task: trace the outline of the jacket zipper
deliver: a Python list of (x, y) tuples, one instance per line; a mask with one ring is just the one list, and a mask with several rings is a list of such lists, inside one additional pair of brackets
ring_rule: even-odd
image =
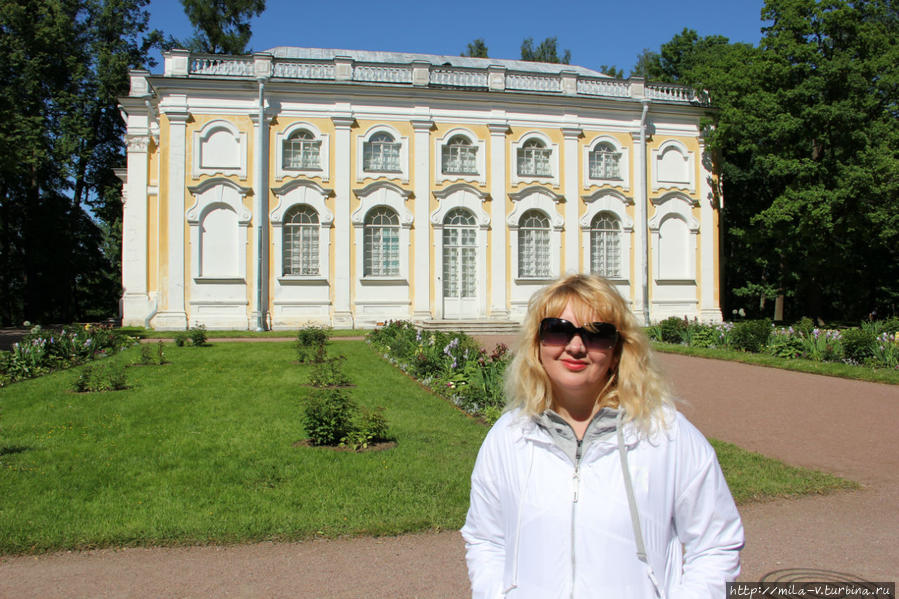
[(575, 523), (576, 507), (579, 497), (579, 466), (581, 457), (582, 439), (578, 439), (575, 457), (575, 461), (573, 475), (573, 492), (571, 522), (571, 586), (570, 597), (574, 599), (576, 574), (575, 547), (575, 537), (576, 527)]

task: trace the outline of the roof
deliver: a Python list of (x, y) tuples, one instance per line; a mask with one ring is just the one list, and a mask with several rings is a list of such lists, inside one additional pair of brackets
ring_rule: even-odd
[(294, 46), (279, 46), (263, 51), (271, 54), (276, 58), (319, 60), (332, 60), (336, 57), (348, 57), (357, 62), (370, 63), (402, 64), (417, 61), (423, 61), (436, 66), (447, 66), (483, 69), (493, 65), (504, 67), (508, 70), (535, 73), (558, 74), (562, 72), (573, 72), (582, 76), (600, 78), (610, 78), (608, 75), (576, 65), (536, 62), (517, 60), (486, 58), (474, 58), (461, 56), (379, 51), (292, 47)]

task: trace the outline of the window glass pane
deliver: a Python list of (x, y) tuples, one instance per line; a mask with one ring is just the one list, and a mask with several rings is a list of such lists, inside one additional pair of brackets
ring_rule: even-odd
[(320, 169), (320, 148), (321, 142), (315, 140), (311, 132), (305, 130), (301, 130), (293, 133), (283, 144), (282, 168), (289, 169)]
[(621, 278), (621, 234), (618, 220), (614, 215), (601, 213), (593, 219), (591, 226), (591, 272), (612, 279)]
[(620, 174), (619, 167), (621, 154), (615, 151), (614, 147), (606, 143), (599, 143), (590, 155), (589, 160), (590, 177), (596, 179), (620, 179)]
[(519, 277), (527, 277), (546, 278), (550, 276), (551, 271), (550, 246), (550, 226), (549, 219), (541, 212), (532, 210), (525, 213), (521, 219), (519, 229)]
[(366, 171), (379, 172), (395, 172), (400, 171), (400, 154), (401, 144), (394, 141), (393, 137), (387, 133), (381, 132), (372, 136), (369, 141), (364, 143), (363, 150), (363, 168)]
[(318, 216), (314, 209), (308, 206), (302, 206), (291, 210), (285, 218), (282, 234), (282, 253), (283, 275), (306, 276), (315, 276), (319, 274), (319, 235)]
[(456, 135), (443, 147), (442, 154), (442, 172), (445, 174), (477, 174), (477, 147), (472, 146), (468, 139), (460, 135)]
[(378, 207), (371, 210), (366, 217), (364, 225), (363, 276), (399, 276), (399, 221), (395, 212), (387, 207)]
[[(518, 150), (518, 174), (521, 176), (551, 176), (551, 160), (552, 150), (543, 147), (543, 143), (538, 140), (529, 140), (524, 146)], [(537, 142), (539, 146), (529, 145), (533, 142)]]

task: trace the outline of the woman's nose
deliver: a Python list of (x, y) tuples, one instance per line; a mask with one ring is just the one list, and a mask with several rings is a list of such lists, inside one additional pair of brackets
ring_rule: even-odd
[(571, 338), (566, 346), (566, 351), (572, 354), (582, 354), (586, 352), (586, 348), (581, 337), (580, 333), (575, 333)]

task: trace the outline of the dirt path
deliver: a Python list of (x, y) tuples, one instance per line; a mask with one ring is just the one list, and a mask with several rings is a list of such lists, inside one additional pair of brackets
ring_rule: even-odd
[[(875, 581), (895, 581), (899, 572), (899, 447), (894, 440), (899, 414), (899, 387), (852, 381), (713, 360), (663, 354), (662, 360), (680, 395), (690, 401), (681, 408), (704, 433), (791, 463), (825, 470), (863, 483), (860, 491), (749, 505), (741, 508), (747, 535), (741, 580), (793, 575), (800, 571), (824, 570), (803, 579), (818, 581), (852, 576)], [(456, 530), (438, 533), (283, 544), (268, 543), (228, 547), (204, 547), (107, 550), (0, 558), (0, 598), (224, 597), (231, 598), (280, 597), (303, 598), (447, 598), (468, 596), (462, 539)]]

